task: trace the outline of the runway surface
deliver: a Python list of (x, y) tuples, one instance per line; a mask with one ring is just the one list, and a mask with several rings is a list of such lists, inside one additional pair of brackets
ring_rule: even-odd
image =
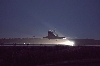
[[(70, 45), (58, 44), (1, 44), (0, 46), (68, 46)], [(100, 45), (90, 45), (86, 44), (88, 45), (78, 45), (79, 46), (100, 46)], [(76, 46), (77, 46), (77, 45), (73, 45)]]

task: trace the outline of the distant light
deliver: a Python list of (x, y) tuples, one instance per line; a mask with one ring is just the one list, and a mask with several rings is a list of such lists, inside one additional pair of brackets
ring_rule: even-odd
[(25, 44), (25, 43), (24, 42), (24, 44)]
[(62, 44), (72, 46), (74, 46), (75, 43), (72, 41), (66, 41), (61, 43)]

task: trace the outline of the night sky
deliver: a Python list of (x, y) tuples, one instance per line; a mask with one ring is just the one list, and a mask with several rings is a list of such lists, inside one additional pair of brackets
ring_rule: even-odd
[(74, 38), (85, 38), (100, 39), (100, 0), (0, 0), (0, 38), (11, 38), (26, 37), (30, 37), (34, 36), (38, 37), (42, 37), (47, 35), (47, 31), (50, 29), (55, 29), (56, 27), (56, 30), (60, 37), (61, 36), (62, 36)]

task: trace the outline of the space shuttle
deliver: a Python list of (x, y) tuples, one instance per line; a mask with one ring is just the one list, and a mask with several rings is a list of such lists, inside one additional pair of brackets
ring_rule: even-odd
[(48, 36), (42, 38), (54, 39), (65, 39), (65, 37), (59, 37), (57, 33), (56, 34), (55, 30), (49, 30), (48, 32)]

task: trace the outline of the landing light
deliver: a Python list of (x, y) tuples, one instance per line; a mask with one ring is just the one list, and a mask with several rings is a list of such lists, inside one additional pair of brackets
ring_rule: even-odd
[(65, 39), (67, 38), (62, 38)]
[(62, 42), (62, 44), (72, 46), (74, 46), (74, 42), (72, 41), (64, 41), (66, 42)]

